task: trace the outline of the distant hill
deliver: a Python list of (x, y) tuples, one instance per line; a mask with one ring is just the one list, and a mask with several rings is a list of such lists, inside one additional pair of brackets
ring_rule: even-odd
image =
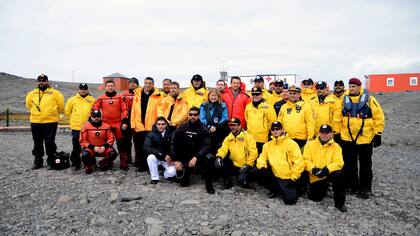
[[(36, 79), (19, 77), (19, 76), (8, 74), (0, 71), (0, 113), (3, 113), (8, 107), (10, 112), (17, 114), (28, 113), (25, 105), (25, 97), (27, 93), (35, 88), (37, 83)], [(63, 82), (54, 81), (50, 81), (50, 84), (55, 88), (62, 92), (66, 100), (70, 97), (74, 95), (77, 91), (79, 83)], [(98, 91), (97, 89), (100, 84), (88, 84), (91, 95), (97, 98), (102, 92)]]

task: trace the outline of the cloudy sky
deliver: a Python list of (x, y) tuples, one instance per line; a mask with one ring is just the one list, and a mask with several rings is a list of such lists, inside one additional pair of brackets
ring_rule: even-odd
[(187, 84), (193, 74), (199, 73), (212, 85), (220, 77), (219, 72), (222, 66), (226, 66), (230, 75), (250, 75), (266, 73), (284, 74), (291, 73), (320, 80), (347, 79), (351, 77), (362, 77), (367, 74), (384, 73), (420, 72), (420, 1), (388, 0), (356, 1), (283, 1), (279, 0), (267, 1), (193, 1), (189, 1), (91, 0), (54, 1), (2, 0), (0, 4), (0, 71), (25, 77), (32, 78), (43, 72), (53, 80), (91, 82), (100, 82), (103, 76), (118, 72), (128, 76), (142, 79), (147, 76), (153, 76), (158, 82), (165, 77)]

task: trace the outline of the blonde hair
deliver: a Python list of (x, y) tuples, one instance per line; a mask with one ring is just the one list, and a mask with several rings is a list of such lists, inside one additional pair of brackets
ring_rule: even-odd
[(218, 96), (218, 102), (221, 103), (222, 99), (220, 93), (216, 90), (218, 89), (211, 89), (208, 94), (208, 101), (210, 101), (210, 95), (214, 93), (215, 94)]

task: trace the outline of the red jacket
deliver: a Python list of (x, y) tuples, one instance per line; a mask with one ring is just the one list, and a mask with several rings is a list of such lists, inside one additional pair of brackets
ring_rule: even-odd
[(114, 137), (109, 125), (103, 122), (101, 126), (97, 127), (94, 127), (90, 122), (86, 122), (84, 126), (82, 128), (80, 134), (79, 142), (82, 147), (87, 148), (93, 149), (95, 146), (99, 146), (112, 147), (112, 146), (114, 142)]
[(128, 114), (130, 114), (133, 102), (133, 100), (135, 95), (134, 90), (132, 94), (129, 90), (128, 90), (126, 90), (122, 93), (121, 94), (124, 102), (126, 103), (127, 107)]
[(237, 118), (240, 119), (242, 128), (246, 129), (246, 123), (244, 113), (245, 109), (247, 105), (250, 101), (250, 97), (246, 94), (244, 90), (241, 90), (235, 99), (234, 100), (233, 92), (231, 88), (227, 88), (223, 94), (222, 97), (223, 101), (225, 102), (228, 109), (228, 113), (229, 119), (233, 118)]
[(109, 97), (105, 93), (98, 98), (93, 106), (92, 110), (100, 110), (102, 113), (102, 121), (108, 124), (112, 127), (120, 127), (122, 121), (126, 121), (123, 123), (128, 123), (128, 115), (127, 106), (123, 99), (122, 94), (116, 94), (115, 96)]

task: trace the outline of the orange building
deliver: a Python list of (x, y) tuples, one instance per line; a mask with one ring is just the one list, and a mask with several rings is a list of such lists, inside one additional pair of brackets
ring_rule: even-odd
[[(128, 77), (117, 72), (107, 76), (103, 77), (103, 83), (104, 85), (106, 81), (110, 80), (114, 81), (116, 90), (127, 90), (128, 88), (129, 79)], [(104, 89), (102, 85), (100, 90)]]
[(420, 73), (406, 73), (402, 74), (373, 74), (366, 77), (366, 88), (371, 92), (396, 92), (409, 91), (420, 90), (420, 86), (418, 80), (420, 77)]

